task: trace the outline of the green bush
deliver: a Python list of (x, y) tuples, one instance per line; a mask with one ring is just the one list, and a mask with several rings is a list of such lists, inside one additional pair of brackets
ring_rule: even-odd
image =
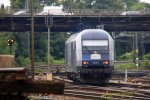
[(29, 66), (31, 63), (31, 61), (29, 57), (28, 58), (24, 58), (23, 61), (23, 65), (25, 66)]
[(29, 57), (25, 58), (21, 56), (19, 56), (16, 60), (17, 66), (22, 67), (28, 66), (31, 65), (31, 61)]
[(50, 64), (54, 64), (54, 59), (51, 55), (49, 58)]
[(120, 60), (133, 60), (133, 52), (126, 52), (126, 53), (120, 56), (119, 59)]
[(128, 69), (126, 70), (136, 69), (135, 64), (132, 62), (130, 62), (128, 63), (115, 65), (115, 70), (123, 70)]
[(143, 56), (144, 62), (141, 62), (140, 65), (141, 66), (146, 69), (150, 69), (150, 53), (146, 54)]
[(146, 54), (143, 56), (144, 61), (145, 60), (150, 60), (150, 53)]
[(150, 69), (150, 60), (143, 60), (145, 61), (140, 64), (143, 68)]
[(49, 57), (50, 59), (49, 58), (50, 64), (64, 64), (64, 59), (54, 59), (54, 57), (52, 56)]
[(61, 60), (54, 60), (54, 64), (56, 64), (60, 65), (64, 64), (64, 59), (59, 59)]

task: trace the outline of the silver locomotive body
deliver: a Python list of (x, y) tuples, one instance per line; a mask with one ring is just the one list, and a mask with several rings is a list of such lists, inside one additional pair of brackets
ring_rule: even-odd
[(107, 82), (110, 78), (114, 68), (114, 45), (113, 40), (109, 34), (105, 31), (101, 29), (87, 29), (77, 34), (72, 35), (66, 42), (65, 47), (65, 60), (67, 67), (66, 65), (66, 70), (68, 78), (75, 80), (80, 80), (81, 82), (88, 83), (103, 83)]

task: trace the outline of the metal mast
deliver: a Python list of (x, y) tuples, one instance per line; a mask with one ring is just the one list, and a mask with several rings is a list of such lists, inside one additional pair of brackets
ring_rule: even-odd
[(31, 3), (31, 32), (32, 36), (31, 34), (32, 38), (32, 56), (31, 63), (32, 61), (31, 65), (32, 77), (33, 80), (34, 78), (34, 17), (33, 4), (33, 0), (29, 0), (31, 1), (30, 5)]

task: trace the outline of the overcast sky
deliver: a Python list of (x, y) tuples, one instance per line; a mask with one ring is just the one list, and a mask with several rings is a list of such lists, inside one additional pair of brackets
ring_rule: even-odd
[[(10, 1), (8, 0), (0, 0), (0, 4), (2, 4), (2, 3), (6, 6), (10, 6)], [(140, 0), (141, 2), (145, 2), (150, 3), (150, 0)]]
[(140, 0), (141, 2), (145, 2), (150, 3), (150, 0)]
[(6, 6), (10, 6), (10, 0), (0, 0), (0, 4), (4, 4)]

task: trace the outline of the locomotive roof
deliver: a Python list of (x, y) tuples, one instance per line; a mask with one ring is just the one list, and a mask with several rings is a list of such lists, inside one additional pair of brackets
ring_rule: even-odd
[(109, 37), (109, 33), (101, 29), (89, 29), (85, 30), (81, 32), (82, 38), (83, 39), (94, 39), (92, 38), (97, 39), (108, 39)]
[[(78, 33), (71, 35), (66, 42), (67, 43), (68, 43), (75, 40), (76, 38), (76, 36), (80, 35), (78, 34), (83, 35), (85, 36), (84, 37), (88, 38), (89, 37), (90, 38), (92, 36), (99, 38), (100, 37), (106, 39), (104, 38), (108, 38), (109, 35), (110, 34), (102, 29), (86, 29)], [(99, 35), (97, 35), (97, 33), (102, 33)], [(91, 35), (91, 33), (92, 33), (92, 34)], [(86, 35), (84, 35), (84, 34), (85, 34)], [(88, 35), (87, 36), (87, 34), (88, 34)]]
[(84, 33), (95, 32), (101, 32), (103, 34), (107, 34), (109, 33), (102, 29), (87, 29), (85, 30), (84, 30), (80, 33)]
[(77, 34), (75, 34), (71, 35), (67, 40), (66, 43), (70, 42), (74, 40)]

